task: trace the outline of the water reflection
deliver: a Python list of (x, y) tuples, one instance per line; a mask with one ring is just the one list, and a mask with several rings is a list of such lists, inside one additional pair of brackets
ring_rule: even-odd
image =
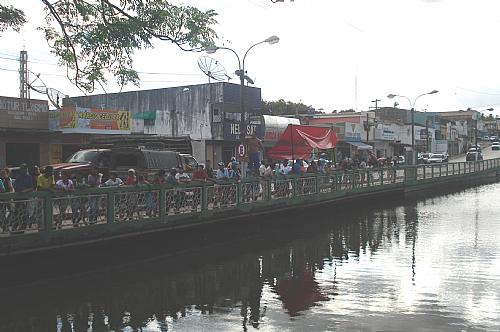
[[(434, 282), (424, 273), (419, 279), (419, 261), (433, 259), (431, 253), (426, 252), (429, 239), (421, 240), (419, 219), (424, 219), (424, 233), (438, 238), (447, 235), (449, 228), (429, 230), (442, 220), (432, 218), (444, 208), (442, 199), (413, 202), (402, 206), (367, 210), (352, 208), (348, 211), (321, 212), (322, 222), (309, 225), (299, 225), (269, 230), (257, 240), (242, 240), (240, 244), (245, 250), (235, 251), (234, 244), (211, 253), (201, 252), (202, 262), (187, 268), (178, 268), (175, 260), (160, 260), (101, 271), (91, 277), (63, 281), (46, 287), (5, 294), (0, 301), (1, 312), (0, 331), (94, 331), (167, 331), (173, 328), (177, 330), (252, 330), (267, 326), (291, 328), (286, 319), (277, 320), (278, 312), (285, 313), (290, 319), (308, 316), (324, 323), (320, 329), (332, 328), (332, 313), (352, 318), (373, 313), (364, 326), (370, 331), (370, 321), (381, 315), (392, 315), (403, 307), (409, 313), (420, 310), (420, 315), (441, 312), (445, 318), (438, 318), (433, 324), (443, 324), (442, 319), (466, 326), (462, 318), (452, 316), (454, 302), (439, 301), (439, 292), (429, 288), (417, 295), (417, 283)], [(480, 193), (476, 192), (474, 203), (474, 249), (479, 246)], [(236, 254), (217, 260), (217, 251), (232, 251)], [(474, 301), (478, 303), (485, 298), (475, 295)], [(496, 316), (497, 312), (493, 308), (488, 317)], [(404, 277), (408, 276), (410, 285), (406, 286)], [(499, 287), (492, 291), (498, 295)], [(180, 257), (179, 261), (192, 259)], [(249, 241), (257, 244), (249, 247)], [(417, 316), (407, 316), (411, 320)]]

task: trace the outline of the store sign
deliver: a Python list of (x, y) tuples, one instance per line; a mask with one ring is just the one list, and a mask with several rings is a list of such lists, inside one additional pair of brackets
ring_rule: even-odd
[(43, 129), (47, 130), (49, 125), (48, 114), (48, 102), (40, 100), (32, 100), (7, 97), (0, 97), (0, 127), (5, 128), (30, 129)]
[(347, 141), (361, 141), (361, 137), (363, 132), (363, 129), (361, 124), (351, 123), (345, 123), (345, 127), (344, 140)]
[(131, 124), (129, 111), (124, 111), (100, 109), (75, 107), (63, 107), (59, 113), (59, 129), (64, 133), (84, 133), (107, 134), (131, 134)]
[[(236, 122), (224, 122), (223, 127), (223, 134), (224, 140), (235, 141), (239, 140), (241, 133), (241, 124)], [(262, 124), (251, 121), (246, 127), (246, 131), (245, 135), (250, 136), (253, 134), (262, 139), (263, 135), (264, 129)]]
[(395, 140), (396, 136), (394, 130), (393, 130), (388, 126), (382, 125), (381, 138), (383, 140), (391, 140), (391, 141)]

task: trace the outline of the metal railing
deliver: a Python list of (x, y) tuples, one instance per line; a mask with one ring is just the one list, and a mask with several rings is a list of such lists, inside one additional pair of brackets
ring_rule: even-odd
[(58, 233), (69, 229), (93, 227), (109, 224), (127, 224), (141, 222), (170, 222), (178, 219), (187, 220), (196, 215), (201, 216), (200, 223), (207, 216), (232, 210), (246, 211), (258, 207), (288, 204), (292, 205), (310, 201), (319, 201), (341, 196), (351, 192), (382, 190), (389, 187), (402, 187), (431, 182), (443, 181), (451, 177), (460, 178), (493, 170), (500, 171), (500, 158), (481, 161), (449, 163), (385, 168), (371, 168), (349, 171), (335, 171), (329, 174), (306, 174), (302, 176), (279, 176), (268, 178), (246, 178), (240, 181), (198, 182), (172, 187), (166, 187), (144, 185), (140, 187), (99, 188), (65, 193), (38, 192), (26, 193), (8, 193), (0, 194), (0, 239), (15, 236), (22, 236), (35, 233)]

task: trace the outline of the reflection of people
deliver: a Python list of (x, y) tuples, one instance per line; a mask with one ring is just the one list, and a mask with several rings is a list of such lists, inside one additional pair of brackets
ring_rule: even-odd
[(258, 169), (258, 168), (260, 164), (260, 160), (259, 153), (261, 149), (263, 149), (262, 141), (256, 137), (255, 133), (253, 133), (250, 138), (246, 140), (247, 146), (248, 147), (249, 163), (248, 168), (253, 171)]

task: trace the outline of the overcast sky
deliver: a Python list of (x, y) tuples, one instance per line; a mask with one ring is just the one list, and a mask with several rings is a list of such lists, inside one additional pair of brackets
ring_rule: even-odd
[[(249, 46), (272, 35), (280, 36), (280, 43), (273, 45), (261, 44), (249, 53), (246, 63), (248, 74), (262, 90), (263, 100), (283, 99), (307, 104), (327, 111), (354, 108), (361, 111), (373, 106), (372, 100), (380, 99), (379, 106), (392, 106), (396, 100), (402, 108), (409, 107), (407, 100), (386, 99), (389, 93), (404, 95), (412, 100), (420, 94), (436, 89), (440, 93), (420, 98), (415, 106), (417, 110), (446, 111), (470, 108), (483, 110), (492, 106), (500, 116), (500, 73), (498, 41), (500, 2), (496, 0), (298, 0), (274, 4), (269, 0), (184, 0), (184, 4), (196, 6), (201, 9), (213, 9), (219, 14), (216, 29), (220, 38), (219, 44), (231, 47), (242, 56)], [(58, 66), (41, 34), (35, 28), (43, 23), (43, 7), (40, 0), (0, 0), (3, 4), (14, 4), (27, 12), (29, 21), (20, 33), (6, 32), (0, 35), (0, 96), (19, 96), (18, 62), (14, 61), (23, 47), (29, 52), (29, 70), (39, 73), (47, 85), (73, 97), (82, 93), (65, 79), (65, 69)], [(165, 42), (156, 42), (154, 49), (138, 52), (135, 57), (135, 69), (141, 72), (159, 74), (141, 74), (141, 87), (127, 86), (124, 90), (148, 89), (202, 83), (209, 81), (197, 67), (197, 59), (208, 54), (183, 52), (173, 45)], [(238, 61), (231, 52), (221, 50), (209, 56), (218, 59), (232, 77)], [(107, 92), (116, 92), (120, 89), (113, 84), (107, 86)], [(40, 94), (32, 93), (32, 98), (44, 98)], [(231, 82), (238, 83), (234, 77)]]

